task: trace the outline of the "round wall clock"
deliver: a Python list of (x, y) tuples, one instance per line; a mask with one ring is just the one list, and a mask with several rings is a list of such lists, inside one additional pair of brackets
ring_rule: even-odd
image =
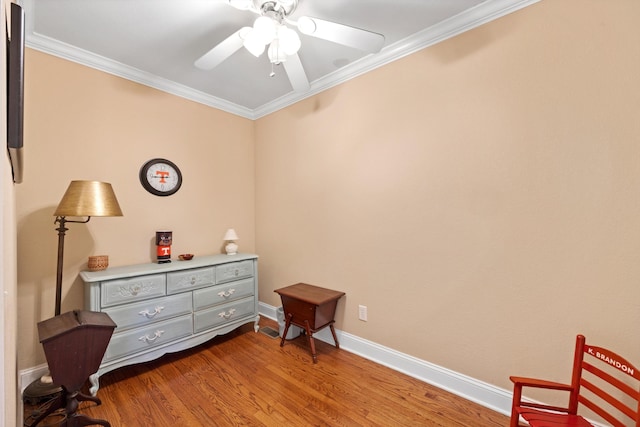
[(182, 175), (178, 167), (172, 162), (166, 159), (156, 158), (145, 163), (140, 170), (139, 177), (142, 185), (149, 193), (159, 196), (168, 196), (177, 192), (180, 188), (182, 184)]

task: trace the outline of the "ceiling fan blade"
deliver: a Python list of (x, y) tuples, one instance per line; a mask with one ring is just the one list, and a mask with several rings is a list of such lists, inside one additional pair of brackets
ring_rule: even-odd
[(243, 27), (228, 37), (202, 56), (194, 62), (195, 66), (203, 70), (210, 70), (214, 68), (243, 47), (244, 39), (242, 35), (246, 33), (248, 27)]
[(296, 53), (295, 55), (288, 56), (286, 61), (283, 61), (282, 63), (284, 67), (294, 91), (298, 92), (302, 92), (307, 91), (310, 87), (310, 85), (307, 77), (299, 57)]
[(316, 18), (304, 17), (298, 18), (297, 26), (301, 33), (305, 34), (355, 48), (366, 52), (375, 53), (379, 52), (382, 48), (386, 38), (381, 34), (345, 25)]

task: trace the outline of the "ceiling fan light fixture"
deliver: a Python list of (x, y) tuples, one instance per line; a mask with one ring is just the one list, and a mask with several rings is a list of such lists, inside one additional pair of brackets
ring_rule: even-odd
[(250, 53), (256, 57), (260, 57), (265, 49), (265, 45), (260, 39), (260, 38), (254, 29), (250, 28), (246, 35), (243, 39), (243, 45)]
[(284, 25), (279, 25), (277, 32), (277, 39), (279, 42), (279, 47), (283, 50), (286, 55), (292, 55), (298, 52), (301, 46), (301, 41), (297, 33), (293, 30), (289, 28)]
[(271, 63), (276, 65), (286, 61), (287, 56), (283, 49), (281, 48), (279, 39), (275, 39), (270, 45), (268, 51), (268, 56)]
[(201, 69), (209, 70), (214, 68), (244, 47), (257, 57), (261, 56), (267, 47), (267, 54), (272, 66), (271, 76), (275, 75), (275, 65), (282, 64), (294, 91), (305, 92), (311, 87), (298, 53), (302, 42), (300, 33), (316, 38), (358, 49), (368, 53), (379, 53), (385, 43), (384, 35), (370, 31), (318, 18), (300, 17), (296, 20), (289, 19), (296, 10), (299, 0), (223, 0), (228, 4), (239, 10), (247, 10), (261, 16), (254, 21), (253, 27), (243, 27), (219, 43), (195, 61), (195, 66)]
[(261, 16), (256, 19), (253, 26), (253, 32), (260, 41), (265, 45), (266, 45), (272, 42), (276, 36), (276, 22), (272, 19), (265, 16)]

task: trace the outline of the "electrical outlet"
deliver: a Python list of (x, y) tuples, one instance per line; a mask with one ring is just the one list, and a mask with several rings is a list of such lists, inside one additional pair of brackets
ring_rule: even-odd
[(358, 308), (358, 312), (359, 320), (363, 321), (367, 321), (367, 306), (361, 305), (359, 305)]

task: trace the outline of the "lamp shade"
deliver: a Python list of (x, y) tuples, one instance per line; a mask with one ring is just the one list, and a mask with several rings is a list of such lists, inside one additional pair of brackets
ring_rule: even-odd
[(223, 240), (228, 241), (232, 241), (237, 240), (239, 239), (234, 229), (228, 229), (226, 232)]
[(249, 27), (249, 31), (244, 34), (243, 43), (244, 47), (252, 54), (257, 57), (261, 56), (265, 49), (265, 44), (260, 40), (258, 35), (253, 29)]
[(281, 46), (281, 43), (279, 39), (275, 39), (270, 45), (268, 51), (268, 56), (271, 63), (275, 64), (279, 64), (287, 60), (287, 56)]
[(284, 25), (280, 25), (277, 32), (278, 36), (279, 44), (282, 49), (286, 55), (293, 55), (297, 53), (301, 46), (301, 41), (297, 33), (293, 30), (289, 28)]
[(72, 181), (68, 187), (53, 215), (59, 217), (74, 216), (104, 216), (123, 216), (121, 209), (110, 183), (94, 181)]
[(253, 26), (254, 32), (261, 42), (266, 45), (272, 42), (276, 35), (276, 22), (272, 19), (266, 16), (259, 16), (255, 21)]

